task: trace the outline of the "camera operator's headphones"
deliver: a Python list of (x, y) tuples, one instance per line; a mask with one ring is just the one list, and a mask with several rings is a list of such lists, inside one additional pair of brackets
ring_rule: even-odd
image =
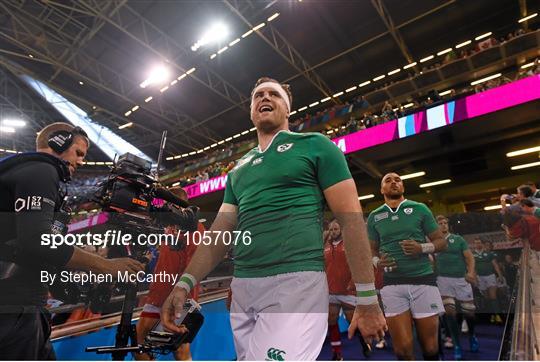
[(48, 141), (48, 145), (51, 149), (60, 154), (67, 150), (72, 144), (74, 139), (77, 135), (82, 136), (88, 139), (87, 133), (80, 127), (75, 127), (70, 131), (66, 130), (62, 130), (56, 131), (50, 134)]

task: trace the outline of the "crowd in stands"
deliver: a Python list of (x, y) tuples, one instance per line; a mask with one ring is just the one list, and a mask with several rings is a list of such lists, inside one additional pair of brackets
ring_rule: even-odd
[[(417, 112), (421, 109), (436, 105), (448, 100), (480, 92), (536, 74), (540, 74), (540, 62), (537, 57), (533, 66), (523, 69), (519, 69), (514, 76), (507, 75), (473, 86), (465, 86), (457, 91), (453, 89), (447, 94), (440, 96), (435, 89), (425, 95), (409, 96), (404, 103), (393, 102), (387, 99), (381, 109), (374, 109), (365, 96), (360, 95), (342, 104), (334, 105), (318, 111), (314, 114), (306, 114), (290, 121), (290, 130), (300, 132), (319, 124), (338, 118), (342, 119), (342, 124), (336, 129), (319, 131), (331, 138), (342, 136), (381, 124), (400, 117)], [(253, 140), (245, 140), (206, 156), (202, 159), (192, 160), (181, 166), (185, 171), (179, 181), (181, 186), (185, 186), (224, 174), (223, 170), (231, 170), (234, 166), (234, 161), (226, 162), (221, 161), (213, 164), (209, 163), (220, 153), (232, 157), (238, 154), (237, 150), (242, 146), (253, 142)], [(411, 68), (408, 77), (413, 78), (425, 72), (439, 67), (457, 59), (469, 57), (490, 48), (504, 43), (531, 31), (520, 28), (497, 40), (494, 35), (458, 50), (453, 49), (447, 53), (441, 61), (421, 68)], [(376, 89), (377, 90), (385, 88), (395, 83), (393, 80)], [(193, 166), (199, 164), (199, 170), (188, 170)]]

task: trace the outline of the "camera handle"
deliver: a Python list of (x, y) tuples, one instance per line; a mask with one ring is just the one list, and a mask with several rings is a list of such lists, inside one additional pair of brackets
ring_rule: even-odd
[(136, 305), (138, 284), (136, 283), (130, 283), (127, 288), (122, 308), (120, 323), (117, 328), (117, 331), (115, 337), (115, 346), (87, 347), (85, 351), (100, 354), (111, 353), (112, 359), (121, 361), (124, 360), (128, 353), (132, 351), (139, 351), (140, 349), (137, 342), (136, 331), (136, 327), (132, 323), (133, 311)]

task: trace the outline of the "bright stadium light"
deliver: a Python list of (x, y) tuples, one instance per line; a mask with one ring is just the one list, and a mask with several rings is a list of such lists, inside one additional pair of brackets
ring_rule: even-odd
[(215, 23), (210, 27), (196, 43), (192, 45), (191, 50), (196, 51), (201, 47), (212, 43), (216, 43), (224, 39), (228, 36), (229, 32), (228, 28), (222, 23)]
[(149, 85), (158, 84), (162, 84), (166, 82), (168, 82), (170, 74), (169, 70), (164, 66), (160, 65), (161, 66), (157, 66), (152, 69), (149, 75), (140, 85), (141, 88), (145, 88), (149, 86)]
[(14, 119), (6, 119), (1, 122), (2, 126), (15, 127), (24, 127), (26, 124), (26, 122), (22, 120)]
[(511, 170), (518, 170), (533, 167), (540, 166), (540, 162), (533, 162), (531, 163), (524, 164), (513, 166), (512, 165)]
[(421, 183), (420, 188), (425, 188), (439, 185), (446, 184), (451, 182), (451, 179), (443, 179), (445, 180), (441, 180), (428, 183), (422, 184)]
[(493, 210), (502, 209), (502, 205), (490, 205), (492, 206), (488, 206), (484, 207), (485, 212), (486, 211), (490, 211)]
[(411, 174), (402, 175), (400, 176), (401, 180), (404, 180), (419, 177), (424, 176), (426, 173), (424, 171), (420, 171), (420, 172), (411, 173)]
[(376, 196), (373, 194), (369, 194), (367, 195), (363, 195), (358, 197), (358, 200), (362, 200), (374, 198)]
[(506, 154), (507, 157), (513, 157), (522, 155), (530, 153), (540, 152), (540, 146), (537, 146), (529, 148), (513, 151)]
[(530, 15), (520, 19), (519, 21), (518, 19), (518, 23), (521, 23), (531, 19), (537, 16), (538, 14), (539, 13), (534, 13)]
[(0, 126), (0, 133), (15, 133), (15, 128), (6, 126)]

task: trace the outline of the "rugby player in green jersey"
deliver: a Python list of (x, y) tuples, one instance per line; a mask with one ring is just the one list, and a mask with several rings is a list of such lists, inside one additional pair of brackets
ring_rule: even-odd
[(475, 319), (474, 321), (475, 311), (474, 297), (471, 284), (475, 284), (477, 277), (475, 269), (475, 259), (465, 239), (459, 235), (450, 233), (449, 230), (448, 219), (440, 214), (437, 218), (437, 222), (442, 233), (448, 244), (448, 248), (436, 255), (437, 275), (437, 283), (443, 302), (446, 314), (445, 316), (454, 347), (454, 356), (457, 361), (463, 358), (459, 336), (460, 332), (456, 317), (456, 299), (459, 303), (459, 306), (467, 322), (469, 330), (470, 348), (471, 352), (477, 352), (479, 348), (477, 339), (474, 333)]
[[(438, 360), (439, 356), (438, 338), (439, 328), (439, 314), (445, 312), (439, 291), (436, 286), (436, 278), (428, 254), (443, 251), (447, 244), (430, 210), (424, 204), (405, 199), (403, 182), (397, 173), (388, 173), (381, 180), (381, 193), (384, 197), (386, 203), (371, 212), (368, 218), (368, 233), (374, 254), (373, 263), (384, 268), (383, 287), (380, 292), (395, 354), (399, 359), (414, 360), (413, 341), (413, 323), (414, 323), (425, 360)], [(430, 241), (426, 243), (426, 235)]]
[(238, 231), (249, 239), (249, 243), (240, 242), (234, 245), (234, 277), (232, 282), (231, 323), (238, 360), (316, 360), (326, 336), (329, 298), (324, 265), (322, 231), (323, 209), (326, 202), (340, 223), (346, 252), (357, 294), (355, 309), (349, 330), (349, 339), (359, 328), (366, 342), (384, 337), (386, 322), (377, 302), (370, 249), (356, 188), (342, 152), (326, 137), (318, 133), (294, 133), (289, 131), (288, 121), (292, 99), (289, 87), (269, 78), (260, 78), (252, 92), (251, 105), (251, 119), (257, 130), (258, 146), (243, 156), (228, 175), (224, 200), (209, 233), (212, 238), (210, 245), (200, 245), (177, 285), (162, 307), (162, 322), (171, 331), (182, 332), (183, 328), (174, 324), (174, 317), (180, 313), (188, 291), (221, 262), (229, 247), (225, 239), (227, 233)]
[(491, 314), (491, 322), (500, 323), (504, 322), (498, 314), (500, 310), (499, 304), (497, 298), (497, 279), (501, 280), (503, 279), (503, 275), (496, 258), (496, 254), (490, 251), (486, 251), (484, 242), (480, 239), (476, 238), (473, 243), (474, 249), (475, 266), (478, 277), (478, 287), (480, 291), (486, 299), (487, 309), (487, 313)]

